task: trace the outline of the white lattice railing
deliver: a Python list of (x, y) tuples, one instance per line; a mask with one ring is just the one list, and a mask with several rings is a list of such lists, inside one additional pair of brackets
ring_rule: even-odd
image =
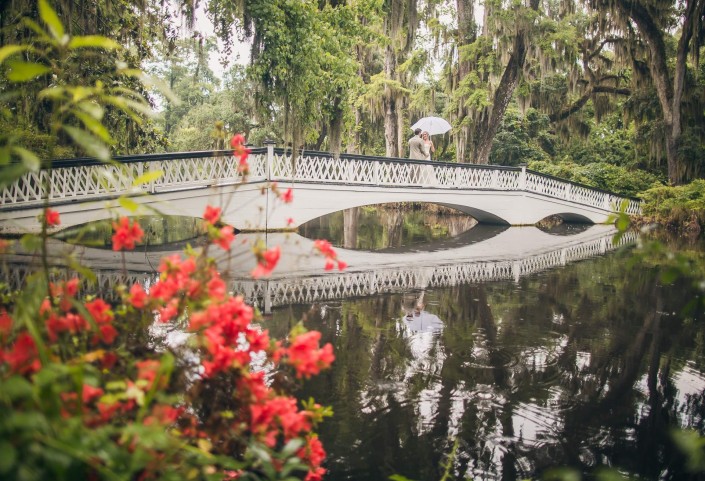
[[(577, 261), (601, 255), (620, 246), (635, 242), (637, 235), (633, 232), (628, 232), (615, 243), (612, 235), (518, 260), (509, 260), (489, 262), (460, 262), (445, 264), (369, 270), (309, 277), (296, 277), (295, 273), (279, 280), (238, 280), (230, 282), (230, 287), (234, 292), (242, 294), (249, 302), (260, 305), (268, 311), (273, 307), (292, 304), (303, 304), (328, 300), (370, 296), (386, 292), (431, 287), (448, 287), (462, 284), (502, 280), (517, 280), (522, 277)], [(115, 269), (94, 269), (98, 284), (94, 287), (102, 296), (110, 297), (116, 285), (127, 282), (131, 283), (144, 282), (151, 274), (132, 272), (126, 273), (116, 265)], [(14, 288), (22, 288), (32, 267), (14, 263), (8, 271), (9, 277), (6, 281)], [(62, 272), (66, 271), (54, 271), (54, 275), (60, 278)]]
[(514, 261), (474, 262), (462, 262), (432, 266), (409, 267), (345, 273), (303, 278), (289, 277), (280, 280), (258, 281), (245, 280), (233, 283), (232, 289), (243, 294), (250, 302), (261, 305), (265, 308), (293, 304), (303, 304), (335, 299), (346, 299), (374, 295), (386, 292), (422, 288), (455, 286), (461, 284), (505, 280), (518, 280), (522, 277), (577, 261), (601, 255), (620, 246), (635, 243), (637, 236), (635, 232), (626, 232), (616, 243), (612, 235), (599, 238), (589, 242), (575, 245)]
[[(530, 192), (608, 211), (618, 211), (625, 201), (625, 213), (640, 214), (640, 202), (630, 199), (623, 199), (610, 193), (518, 168), (418, 161), (343, 154), (339, 159), (323, 152), (303, 152), (293, 164), (290, 151), (275, 149), (271, 144), (266, 148), (254, 149), (249, 159), (250, 173), (247, 180), (251, 182), (267, 180), (310, 182), (333, 184), (355, 184), (385, 187), (418, 187), (444, 189), (516, 191)], [(0, 191), (0, 209), (16, 208), (39, 205), (48, 197), (50, 203), (71, 200), (88, 200), (123, 195), (164, 192), (215, 185), (227, 185), (241, 183), (244, 179), (238, 170), (238, 160), (229, 151), (147, 155), (117, 158), (114, 164), (103, 164), (87, 159), (55, 162), (55, 168), (27, 174)], [(135, 186), (135, 179), (149, 172), (163, 172), (160, 177), (146, 184)]]

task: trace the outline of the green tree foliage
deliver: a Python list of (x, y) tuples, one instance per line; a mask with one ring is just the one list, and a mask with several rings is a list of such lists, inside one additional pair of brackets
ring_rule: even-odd
[[(340, 139), (340, 121), (349, 110), (350, 89), (356, 84), (357, 63), (354, 56), (354, 47), (359, 34), (364, 29), (358, 21), (358, 8), (367, 2), (321, 2), (310, 0), (295, 1), (283, 0), (250, 0), (234, 3), (215, 0), (209, 3), (208, 10), (216, 26), (216, 32), (226, 41), (231, 40), (231, 28), (233, 24), (239, 25), (243, 33), (252, 38), (252, 62), (248, 71), (249, 77), (256, 81), (255, 98), (259, 108), (258, 123), (268, 124), (279, 118), (278, 111), (284, 113), (281, 117), (287, 142), (297, 147), (319, 137), (323, 123), (331, 125), (329, 132), (333, 138)], [(338, 124), (330, 124), (334, 118)]]
[(686, 185), (673, 187), (669, 186), (661, 186), (650, 189), (643, 193), (643, 213), (658, 222), (688, 229), (696, 227), (699, 232), (705, 224), (705, 180), (697, 179)]
[[(78, 45), (70, 46), (59, 43), (63, 58), (56, 66), (60, 71), (38, 76), (39, 81), (23, 84), (13, 99), (4, 98), (5, 103), (15, 114), (13, 123), (41, 135), (50, 134), (53, 128), (49, 108), (46, 101), (28, 103), (27, 99), (37, 98), (40, 90), (53, 86), (57, 82), (95, 84), (98, 79), (103, 79), (104, 85), (112, 89), (125, 88), (146, 95), (144, 84), (137, 79), (119, 74), (120, 65), (137, 65), (151, 57), (157, 38), (167, 42), (176, 39), (175, 20), (178, 13), (165, 9), (157, 2), (134, 2), (130, 0), (121, 0), (117, 2), (61, 2), (56, 11), (56, 18), (64, 27), (62, 33), (72, 36), (91, 39), (95, 35), (101, 35), (126, 48), (87, 51), (85, 56), (77, 57), (70, 52), (82, 48)], [(120, 140), (113, 145), (114, 153), (148, 152), (159, 148), (163, 143), (163, 138), (155, 125), (148, 120), (142, 121), (138, 127), (131, 116), (125, 114), (117, 106), (107, 105), (102, 119), (107, 126)], [(3, 2), (0, 8), (1, 39), (0, 44), (7, 45), (22, 41), (38, 31), (36, 27), (41, 12), (32, 1), (21, 0), (16, 2)], [(22, 53), (23, 61), (32, 63), (34, 53), (28, 50)], [(66, 146), (70, 144), (68, 136), (62, 135), (56, 140), (59, 146)], [(10, 87), (6, 84), (0, 84), (0, 89), (6, 90)], [(70, 154), (70, 150), (64, 150), (63, 154)]]
[[(130, 89), (131, 79), (138, 79), (143, 75), (119, 61), (114, 67), (115, 71), (106, 76), (112, 80), (107, 84), (99, 79), (93, 84), (74, 86), (73, 81), (82, 65), (93, 59), (121, 49), (115, 41), (99, 36), (69, 36), (61, 20), (45, 0), (39, 0), (39, 8), (42, 24), (27, 19), (26, 24), (34, 33), (33, 42), (7, 45), (0, 48), (0, 64), (5, 74), (0, 82), (5, 88), (5, 95), (1, 98), (0, 110), (6, 123), (16, 122), (20, 126), (25, 125), (25, 112), (17, 112), (17, 102), (30, 92), (34, 92), (40, 106), (44, 104), (46, 122), (52, 141), (48, 141), (44, 150), (48, 163), (64, 150), (57, 150), (57, 138), (67, 139), (77, 147), (76, 153), (94, 157), (107, 162), (116, 140), (103, 123), (109, 114), (130, 119), (133, 124), (138, 124), (150, 111), (149, 106), (137, 91)], [(28, 137), (26, 131), (18, 133), (14, 130), (0, 132), (0, 166), (4, 166), (0, 186), (8, 184), (29, 170), (38, 171), (42, 162), (36, 153), (28, 149), (20, 140)]]

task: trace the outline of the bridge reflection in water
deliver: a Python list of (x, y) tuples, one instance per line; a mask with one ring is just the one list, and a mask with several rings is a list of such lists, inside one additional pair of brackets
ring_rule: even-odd
[[(277, 306), (368, 296), (384, 293), (487, 281), (510, 280), (599, 255), (635, 241), (637, 235), (628, 233), (615, 241), (616, 228), (610, 226), (595, 225), (571, 236), (554, 236), (533, 227), (515, 227), (503, 228), (477, 226), (461, 237), (463, 245), (447, 248), (448, 241), (440, 241), (423, 249), (388, 249), (383, 252), (371, 252), (337, 249), (339, 257), (350, 265), (345, 271), (324, 272), (324, 259), (314, 254), (313, 241), (295, 234), (240, 234), (233, 245), (233, 253), (227, 255), (219, 251), (216, 259), (233, 292), (240, 293), (250, 302), (269, 312)], [(154, 279), (160, 258), (182, 251), (148, 250), (127, 252), (123, 261), (122, 254), (108, 250), (71, 245), (53, 239), (49, 242), (50, 256), (60, 268), (60, 258), (71, 251), (80, 262), (93, 270), (97, 278), (95, 290), (108, 298), (116, 284), (138, 282), (148, 284)], [(264, 280), (254, 280), (248, 275), (255, 266), (254, 257), (247, 246), (259, 239), (264, 239), (269, 247), (282, 246), (282, 257), (272, 276)], [(21, 286), (38, 261), (35, 256), (17, 253), (6, 256), (7, 275), (12, 286)]]

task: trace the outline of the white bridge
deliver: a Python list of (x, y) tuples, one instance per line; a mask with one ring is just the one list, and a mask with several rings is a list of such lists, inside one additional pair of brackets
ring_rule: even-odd
[[(614, 237), (616, 230), (613, 226), (592, 226), (583, 232), (569, 236), (550, 235), (534, 227), (511, 227), (488, 239), (460, 247), (439, 251), (383, 253), (337, 249), (338, 256), (350, 264), (344, 272), (323, 272), (323, 258), (314, 254), (313, 241), (294, 234), (275, 233), (266, 235), (267, 246), (282, 245), (282, 257), (271, 278), (264, 280), (252, 280), (248, 275), (255, 265), (254, 257), (248, 248), (241, 248), (231, 257), (221, 256), (217, 259), (220, 270), (227, 276), (232, 291), (243, 294), (251, 303), (260, 305), (267, 313), (276, 306), (369, 296), (387, 292), (395, 292), (499, 280), (518, 280), (522, 277), (599, 255), (635, 241), (637, 235), (630, 231), (618, 239)], [(148, 285), (157, 274), (155, 270), (161, 257), (174, 252), (150, 252), (130, 251), (123, 254), (111, 250), (72, 246), (56, 240), (49, 240), (49, 258), (61, 269), (63, 255), (70, 251), (95, 273), (98, 285), (94, 290), (109, 298), (116, 284), (137, 282)], [(28, 274), (39, 267), (37, 256), (16, 253), (6, 256), (8, 284), (20, 289)], [(251, 234), (237, 236), (247, 245), (262, 237)], [(54, 275), (64, 278), (70, 274), (60, 269)]]
[[(223, 207), (223, 221), (241, 230), (274, 230), (294, 227), (321, 216), (352, 207), (393, 202), (429, 202), (454, 208), (469, 214), (481, 223), (531, 225), (549, 216), (556, 215), (573, 222), (606, 223), (612, 213), (622, 210), (628, 214), (639, 214), (640, 202), (521, 168), (432, 162), (343, 154), (338, 158), (324, 152), (302, 152), (294, 163), (290, 152), (269, 146), (253, 149), (249, 159), (249, 175), (244, 178), (238, 170), (238, 159), (229, 151), (158, 154), (118, 157), (110, 165), (89, 159), (53, 161), (52, 168), (27, 174), (0, 191), (0, 233), (37, 232), (40, 228), (37, 218), (46, 204), (61, 214), (62, 228), (121, 215), (137, 215), (158, 212), (168, 215), (201, 217), (207, 204)], [(292, 187), (295, 200), (290, 205), (283, 202), (266, 186), (276, 181), (280, 192)], [(116, 200), (127, 196), (140, 207), (137, 211), (126, 211)], [(137, 185), (135, 181), (146, 174), (159, 172), (159, 177)]]

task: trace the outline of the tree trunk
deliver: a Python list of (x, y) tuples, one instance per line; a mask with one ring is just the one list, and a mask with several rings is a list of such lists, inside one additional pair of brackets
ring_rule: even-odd
[[(678, 46), (676, 64), (672, 78), (668, 68), (665, 41), (661, 30), (649, 11), (639, 1), (620, 0), (617, 5), (623, 15), (633, 20), (639, 31), (643, 35), (649, 50), (650, 57), (649, 68), (651, 77), (657, 92), (666, 134), (666, 152), (669, 182), (673, 185), (684, 183), (686, 171), (683, 157), (678, 153), (682, 134), (682, 115), (681, 106), (684, 90), (687, 67), (687, 57), (693, 38), (695, 25), (705, 10), (705, 0), (687, 0), (683, 14), (682, 31)], [(699, 48), (697, 37), (693, 48)]]
[[(530, 25), (524, 25), (517, 28), (513, 44), (513, 50), (494, 96), (493, 103), (489, 110), (485, 110), (482, 114), (481, 120), (476, 125), (476, 136), (475, 164), (488, 164), (493, 141), (503, 118), (514, 91), (518, 84), (527, 54)], [(538, 11), (539, 0), (530, 0), (530, 9)]]
[[(459, 49), (464, 46), (473, 43), (476, 39), (476, 25), (474, 19), (474, 0), (456, 0), (456, 5), (458, 18), (457, 47)], [(463, 123), (470, 113), (468, 108), (464, 105), (465, 99), (461, 98), (457, 104), (455, 124), (459, 125), (458, 130), (454, 135), (454, 139), (456, 150), (456, 160), (461, 163), (466, 161), (465, 155), (470, 141), (470, 127)], [(469, 61), (461, 59), (458, 51), (458, 60), (457, 75), (453, 83), (453, 89), (458, 88), (460, 83), (471, 72), (471, 65)]]
[(341, 106), (342, 101), (340, 96), (338, 94), (334, 101), (333, 111), (330, 122), (328, 137), (329, 151), (337, 158), (338, 158), (342, 148), (342, 141), (343, 119), (344, 112)]
[[(383, 102), (384, 108), (384, 122), (386, 155), (388, 157), (400, 157), (399, 149), (397, 101), (396, 94), (389, 85), (385, 85)], [(387, 46), (385, 52), (385, 74), (388, 79), (393, 79), (396, 71), (396, 57), (392, 46)]]

